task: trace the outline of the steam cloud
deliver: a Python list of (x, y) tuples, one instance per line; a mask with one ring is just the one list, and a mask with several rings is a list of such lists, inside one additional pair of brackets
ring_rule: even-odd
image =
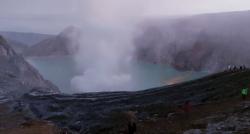
[[(101, 32), (97, 30), (98, 34), (94, 32), (94, 36), (88, 33), (88, 35), (84, 34), (86, 36), (81, 38), (81, 44), (82, 44), (79, 48), (79, 52), (75, 57), (76, 63), (77, 61), (78, 68), (82, 74), (73, 78), (72, 81), (73, 88), (78, 90), (87, 92), (94, 91), (98, 91), (123, 90), (128, 90), (129, 88), (128, 86), (131, 81), (131, 77), (129, 71), (130, 62), (131, 58), (130, 56), (133, 49), (130, 42), (128, 37), (123, 34), (119, 34), (119, 36), (111, 34), (105, 32), (101, 34)], [(123, 32), (122, 30), (117, 32)]]
[[(196, 12), (195, 10), (184, 10), (187, 8), (181, 7), (186, 4), (180, 4), (184, 1), (170, 1), (158, 0), (157, 2), (152, 0), (136, 0), (136, 2), (133, 0), (107, 0), (103, 1), (93, 0), (85, 0), (84, 5), (83, 26), (80, 41), (78, 52), (75, 56), (75, 60), (77, 64), (80, 75), (74, 77), (71, 82), (73, 88), (79, 91), (88, 92), (98, 91), (125, 90), (133, 89), (133, 81), (130, 70), (132, 57), (131, 56), (134, 50), (134, 46), (131, 44), (134, 35), (133, 31), (137, 23), (148, 17), (152, 17), (166, 15), (168, 11), (178, 14), (177, 10), (165, 5), (179, 5), (181, 10), (180, 13), (187, 11), (188, 14)], [(183, 50), (188, 44), (192, 44), (196, 40), (192, 37), (200, 36), (196, 35), (190, 35), (191, 37), (182, 34), (174, 35), (177, 32), (165, 33), (163, 35), (168, 35), (168, 39), (162, 36), (156, 30), (156, 34), (150, 36), (149, 40), (155, 36), (158, 44), (166, 44), (166, 42), (171, 43), (169, 38), (173, 37), (177, 44), (185, 44), (178, 47)], [(156, 51), (157, 57), (162, 57), (162, 53), (166, 53), (165, 49), (161, 49)], [(194, 7), (201, 7), (198, 5), (194, 6), (186, 5), (191, 9), (197, 9)], [(194, 32), (192, 33), (199, 33), (203, 30), (198, 28), (198, 32)], [(189, 33), (191, 29), (187, 29), (185, 33)], [(197, 29), (195, 28), (191, 30), (197, 31)], [(214, 5), (213, 1), (210, 5)], [(167, 55), (166, 58), (171, 57)], [(217, 11), (215, 8), (213, 11)], [(187, 43), (188, 40), (191, 43)], [(216, 3), (220, 5), (221, 3)]]
[[(133, 5), (131, 1), (111, 0), (103, 2), (98, 1), (93, 1), (89, 2), (88, 14), (88, 18), (87, 23), (95, 26), (90, 26), (87, 28), (83, 28), (81, 33), (80, 46), (78, 52), (75, 56), (75, 60), (81, 75), (75, 76), (71, 81), (73, 89), (83, 92), (124, 90), (128, 90), (132, 89), (133, 83), (132, 77), (130, 71), (133, 50), (133, 46), (131, 42), (133, 33), (133, 27), (138, 21), (142, 16), (140, 9), (140, 5)], [(97, 5), (102, 5), (102, 8), (101, 8)]]

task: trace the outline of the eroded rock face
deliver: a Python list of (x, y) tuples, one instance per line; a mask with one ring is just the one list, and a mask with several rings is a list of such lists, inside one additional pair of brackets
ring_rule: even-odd
[(50, 92), (55, 93), (59, 92), (58, 88), (52, 84), (52, 83), (46, 80), (40, 75), (38, 71), (25, 61), (25, 59), (21, 56), (15, 53), (15, 52), (10, 46), (5, 39), (1, 36), (0, 37), (0, 95), (16, 97), (28, 92), (33, 89), (37, 89), (47, 91), (45, 92)]

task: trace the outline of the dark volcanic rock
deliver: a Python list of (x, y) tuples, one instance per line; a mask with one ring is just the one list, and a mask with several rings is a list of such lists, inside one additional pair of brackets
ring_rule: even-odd
[[(249, 69), (244, 71), (228, 72), (223, 72), (196, 80), (171, 86), (167, 86), (158, 88), (134, 92), (114, 92), (94, 93), (90, 93), (70, 95), (57, 94), (55, 95), (50, 95), (28, 94), (24, 95), (21, 101), (29, 107), (31, 113), (33, 113), (38, 118), (49, 120), (61, 127), (67, 127), (73, 132), (85, 134), (94, 133), (120, 133), (116, 129), (120, 124), (126, 127), (126, 123), (122, 124), (124, 121), (122, 116), (119, 116), (119, 113), (132, 110), (138, 112), (137, 116), (145, 119), (146, 117), (153, 115), (155, 119), (157, 114), (157, 109), (163, 105), (171, 106), (175, 105), (176, 106), (182, 104), (187, 100), (191, 100), (194, 105), (228, 99), (239, 95), (240, 89), (250, 82), (250, 73)], [(169, 111), (170, 114), (173, 111)]]
[(25, 61), (23, 57), (17, 54), (16, 53), (10, 46), (4, 38), (0, 36), (0, 95), (5, 96), (9, 96), (16, 97), (35, 89), (43, 90), (43, 91), (55, 93), (59, 92), (58, 88), (48, 81), (43, 79), (43, 78), (36, 69), (35, 69)]

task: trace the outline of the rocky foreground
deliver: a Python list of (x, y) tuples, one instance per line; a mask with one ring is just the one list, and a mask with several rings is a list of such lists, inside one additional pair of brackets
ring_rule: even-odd
[[(183, 133), (187, 134), (200, 133), (250, 133), (250, 102), (246, 101), (242, 102), (240, 98), (240, 89), (249, 86), (250, 80), (250, 70), (239, 70), (235, 71), (228, 71), (219, 73), (196, 80), (175, 85), (156, 88), (142, 91), (132, 92), (114, 92), (90, 93), (69, 95), (63, 94), (47, 94), (46, 92), (37, 90), (24, 95), (21, 99), (3, 104), (8, 106), (10, 110), (7, 114), (0, 115), (4, 117), (11, 113), (17, 113), (21, 114), (22, 121), (21, 125), (26, 122), (43, 121), (50, 121), (43, 124), (51, 129), (51, 125), (58, 131), (49, 131), (52, 133), (62, 133), (64, 132), (80, 134), (110, 134), (127, 133), (128, 110), (134, 112), (137, 119), (138, 130), (137, 133), (142, 134), (154, 134)], [(190, 100), (193, 105), (193, 110), (188, 117), (183, 112), (180, 107), (186, 100)], [(21, 128), (18, 124), (13, 128)], [(34, 127), (30, 125), (31, 131)], [(4, 132), (5, 128), (1, 127)]]
[[(250, 134), (250, 102), (247, 100), (243, 102), (240, 98), (240, 93), (241, 89), (250, 86), (250, 70), (246, 69), (225, 71), (196, 80), (169, 86), (160, 87), (141, 91), (131, 92), (111, 92), (91, 93), (75, 94), (71, 95), (67, 94), (60, 94), (58, 89), (48, 81), (44, 80), (42, 76), (19, 55), (14, 52), (14, 51), (4, 39), (0, 37), (0, 134), (59, 134), (63, 133), (84, 134), (127, 134), (127, 124), (131, 117), (136, 118), (138, 129), (137, 134), (178, 134), (182, 133), (187, 134), (200, 134), (204, 133), (213, 134), (215, 133)], [(188, 115), (184, 113), (180, 106), (187, 100), (191, 101), (193, 105), (193, 109)]]

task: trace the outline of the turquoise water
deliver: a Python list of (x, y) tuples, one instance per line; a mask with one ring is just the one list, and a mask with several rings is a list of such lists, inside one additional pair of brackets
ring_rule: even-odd
[(169, 85), (191, 80), (199, 78), (204, 76), (208, 74), (207, 72), (203, 72), (187, 71), (179, 71), (175, 69), (168, 65), (163, 65), (148, 63), (144, 62), (140, 62), (134, 65), (133, 73), (133, 77), (137, 80), (138, 86), (137, 84), (137, 89), (146, 89), (160, 86)]
[[(132, 67), (131, 69), (134, 86), (133, 85), (134, 90), (141, 90), (165, 85), (169, 85), (194, 79), (199, 78), (207, 74), (206, 72), (200, 72), (188, 71), (182, 72), (178, 71), (171, 67), (167, 65), (159, 65), (143, 62), (135, 62)], [(72, 93), (70, 82), (72, 78), (78, 74), (76, 70), (76, 67), (74, 62), (73, 57), (69, 57), (64, 56), (66, 57), (49, 57), (29, 58), (27, 59), (29, 63), (33, 65), (43, 76), (46, 79), (51, 81), (60, 88), (62, 92), (68, 93)]]
[(71, 79), (77, 74), (74, 64), (73, 58), (71, 57), (65, 56), (61, 57), (38, 57), (28, 58), (27, 61), (32, 65), (42, 74), (45, 79), (49, 80), (53, 83), (60, 88), (61, 91), (66, 92), (70, 92), (71, 87), (70, 84)]

